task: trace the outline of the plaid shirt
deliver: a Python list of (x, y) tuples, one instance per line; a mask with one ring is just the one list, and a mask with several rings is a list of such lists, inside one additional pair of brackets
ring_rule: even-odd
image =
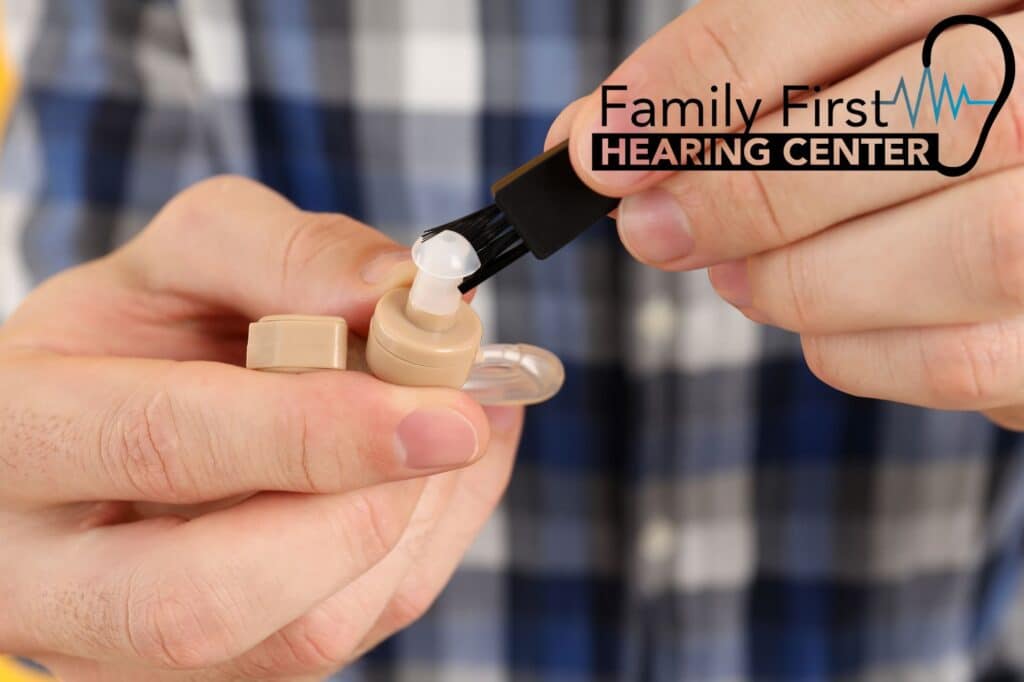
[[(478, 300), (492, 338), (538, 344), (557, 352), (566, 364), (567, 384), (557, 399), (530, 411), (516, 471), (504, 502), (431, 612), (338, 676), (346, 680), (630, 680), (923, 680), (1024, 680), (1024, 461), (1020, 439), (976, 415), (932, 411), (845, 396), (818, 382), (805, 368), (796, 336), (749, 322), (714, 296), (703, 273), (666, 274), (633, 263), (605, 225), (543, 263), (527, 258), (488, 284)], [(565, 103), (593, 89), (626, 53), (682, 9), (668, 0), (435, 0), (106, 2), (7, 0), (24, 78), (0, 166), (0, 300), (8, 311), (35, 282), (73, 263), (102, 255), (140, 229), (173, 193), (210, 173), (237, 172), (264, 181), (307, 209), (349, 213), (408, 243), (420, 231), (489, 203), (488, 184), (539, 151), (548, 126)]]

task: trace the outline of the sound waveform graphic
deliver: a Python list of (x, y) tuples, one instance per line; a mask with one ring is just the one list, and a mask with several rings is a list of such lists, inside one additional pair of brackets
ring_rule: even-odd
[(897, 105), (902, 95), (912, 127), (916, 127), (921, 110), (926, 85), (929, 92), (932, 110), (935, 122), (939, 122), (944, 102), (948, 102), (953, 119), (956, 120), (961, 109), (964, 105), (975, 106), (991, 106), (995, 104), (995, 100), (989, 99), (975, 99), (970, 96), (965, 83), (961, 85), (959, 92), (955, 98), (949, 81), (948, 74), (944, 72), (937, 91), (930, 66), (923, 69), (916, 97), (912, 102), (905, 79), (901, 77), (893, 96), (891, 100), (879, 100), (880, 105)]

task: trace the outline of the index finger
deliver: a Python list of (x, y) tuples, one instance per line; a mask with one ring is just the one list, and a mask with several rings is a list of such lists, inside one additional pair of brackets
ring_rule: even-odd
[(175, 293), (190, 300), (200, 300), (242, 313), (251, 320), (277, 313), (326, 314), (344, 316), (350, 328), (364, 335), (376, 302), (385, 291), (411, 282), (415, 270), (406, 248), (376, 230), (345, 215), (303, 211), (275, 191), (244, 177), (221, 176), (202, 181), (174, 197), (137, 238), (113, 255), (116, 263), (136, 278), (138, 284), (158, 293)]

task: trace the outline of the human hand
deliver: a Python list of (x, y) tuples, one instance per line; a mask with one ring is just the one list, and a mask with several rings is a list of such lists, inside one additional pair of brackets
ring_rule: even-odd
[[(979, 410), (1004, 426), (1024, 430), (1024, 108), (1018, 86), (996, 119), (976, 168), (959, 179), (932, 172), (755, 171), (697, 172), (592, 171), (591, 133), (630, 130), (627, 113), (616, 110), (609, 127), (601, 129), (599, 92), (568, 106), (551, 130), (548, 143), (570, 136), (574, 167), (597, 192), (625, 197), (617, 214), (622, 242), (639, 261), (670, 271), (710, 267), (711, 282), (720, 295), (752, 319), (798, 332), (809, 368), (826, 383), (852, 394), (946, 409)], [(935, 23), (964, 9), (964, 3), (928, 0), (879, 2), (803, 1), (780, 3), (707, 0), (660, 31), (623, 63), (606, 83), (629, 86), (629, 98), (710, 97), (710, 86), (730, 83), (734, 98), (763, 101), (753, 132), (910, 132), (910, 116), (903, 106), (886, 106), (887, 131), (870, 114), (866, 127), (850, 131), (840, 103), (834, 124), (813, 119), (813, 108), (790, 111), (790, 125), (782, 127), (783, 84), (821, 85), (820, 101), (891, 95), (904, 75), (913, 99), (922, 69), (922, 40)], [(931, 69), (938, 90), (942, 73), (948, 73), (955, 97), (963, 83), (975, 99), (996, 99), (1006, 72), (998, 42), (980, 27), (963, 27), (941, 33), (934, 46)], [(941, 160), (952, 166), (969, 158), (992, 106), (963, 106), (955, 120), (945, 100), (936, 124), (926, 88), (914, 133), (938, 132)], [(984, 0), (970, 4), (969, 11), (993, 17), (1015, 46), (1024, 38), (1024, 16), (1020, 2)], [(708, 126), (687, 132), (726, 132), (724, 125)], [(744, 128), (734, 110), (732, 130)]]
[(305, 213), (256, 182), (225, 176), (200, 183), (175, 198), (136, 239), (112, 254), (56, 276), (34, 291), (0, 331), (0, 622), (0, 651), (33, 656), (66, 680), (159, 680), (319, 679), (417, 618), (432, 602), (501, 495), (509, 477), (521, 423), (521, 409), (487, 410), (457, 391), (393, 386), (354, 371), (291, 375), (258, 372), (231, 365), (244, 361), (247, 321), (279, 312), (342, 315), (352, 329), (364, 335), (377, 298), (413, 275), (406, 251), (379, 233), (343, 216)]

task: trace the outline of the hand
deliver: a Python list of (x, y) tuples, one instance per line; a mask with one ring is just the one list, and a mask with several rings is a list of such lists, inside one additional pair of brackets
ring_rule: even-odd
[[(826, 383), (852, 394), (939, 408), (983, 411), (1003, 426), (1024, 428), (1024, 104), (1019, 81), (992, 129), (977, 167), (963, 178), (949, 178), (934, 172), (593, 172), (589, 139), (600, 123), (599, 93), (570, 105), (552, 128), (549, 142), (571, 135), (574, 166), (586, 183), (606, 194), (624, 197), (617, 217), (623, 243), (641, 261), (665, 270), (688, 270), (710, 266), (710, 280), (720, 295), (752, 319), (799, 332), (808, 366)], [(710, 86), (731, 83), (734, 97), (764, 100), (753, 132), (851, 132), (844, 120), (816, 128), (811, 109), (796, 111), (787, 128), (782, 127), (783, 84), (822, 85), (821, 100), (891, 95), (904, 75), (913, 99), (922, 70), (921, 41), (935, 23), (966, 8), (963, 3), (924, 0), (867, 2), (805, 0), (783, 3), (707, 0), (657, 33), (609, 77), (608, 84), (629, 85), (628, 97), (710, 97)], [(942, 33), (934, 46), (932, 70), (938, 88), (945, 71), (956, 94), (964, 83), (975, 99), (995, 98), (1004, 77), (1003, 61), (996, 38), (978, 27), (964, 27)], [(954, 122), (947, 100), (936, 125), (927, 90), (915, 130), (903, 105), (885, 107), (890, 132), (939, 132), (941, 160), (952, 166), (969, 158), (991, 106), (963, 106)], [(1024, 36), (1024, 14), (1018, 1), (980, 0), (966, 9), (993, 17), (1018, 50)], [(629, 128), (627, 119), (611, 120), (616, 132)], [(861, 132), (880, 131), (872, 118)], [(724, 132), (723, 127), (707, 127), (689, 132)]]
[(35, 657), (66, 680), (150, 680), (319, 679), (418, 617), (439, 592), (507, 485), (521, 422), (519, 409), (484, 410), (457, 390), (394, 387), (357, 372), (321, 372), (294, 376), (241, 369), (248, 321), (269, 313), (341, 314), (358, 333), (365, 333), (376, 299), (411, 276), (407, 253), (382, 235), (343, 216), (305, 213), (254, 181), (215, 177), (177, 196), (139, 237), (106, 258), (66, 271), (35, 291), (0, 331), (0, 634), (0, 650)]

